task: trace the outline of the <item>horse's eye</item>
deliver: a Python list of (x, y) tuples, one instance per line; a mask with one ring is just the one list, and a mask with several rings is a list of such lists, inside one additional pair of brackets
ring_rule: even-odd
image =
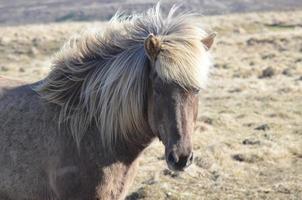
[(199, 94), (200, 90), (199, 88), (194, 88), (193, 90), (192, 88), (192, 93), (196, 95)]
[(156, 87), (154, 87), (153, 91), (154, 89), (154, 93), (158, 94), (162, 93), (161, 92), (160, 88)]

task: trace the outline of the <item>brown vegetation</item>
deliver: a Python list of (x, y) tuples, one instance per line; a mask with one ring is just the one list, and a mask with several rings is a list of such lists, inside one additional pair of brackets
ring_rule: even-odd
[[(141, 160), (141, 166), (130, 193), (128, 199), (283, 199), (300, 199), (302, 195), (302, 49), (302, 11), (291, 12), (238, 14), (227, 16), (205, 17), (201, 20), (218, 32), (217, 40), (213, 50), (215, 61), (208, 89), (202, 92), (200, 103), (200, 112), (196, 130), (194, 134), (195, 164), (189, 168), (187, 172), (178, 174), (167, 170), (163, 154), (164, 147), (156, 141), (145, 152)], [(15, 27), (0, 27), (0, 74), (30, 81), (38, 80), (47, 74), (51, 63), (50, 58), (70, 35), (88, 26), (102, 26), (102, 23), (63, 23), (46, 25), (30, 25)]]

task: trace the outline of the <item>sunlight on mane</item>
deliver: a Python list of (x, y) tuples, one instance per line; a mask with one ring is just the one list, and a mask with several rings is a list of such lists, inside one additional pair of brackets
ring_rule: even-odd
[(83, 36), (72, 39), (66, 43), (53, 62), (53, 68), (48, 77), (44, 79), (36, 89), (42, 97), (48, 101), (61, 106), (60, 123), (67, 123), (78, 145), (91, 123), (95, 123), (99, 130), (103, 144), (109, 148), (113, 146), (117, 139), (130, 140), (148, 129), (144, 110), (147, 99), (148, 75), (148, 69), (149, 61), (144, 50), (144, 40), (151, 33), (161, 38), (162, 48), (156, 63), (156, 71), (163, 80), (174, 81), (183, 86), (204, 87), (210, 64), (210, 57), (200, 40), (207, 35), (195, 14), (178, 13), (176, 7), (172, 7), (168, 15), (163, 16), (159, 4), (154, 8), (150, 9), (146, 13), (133, 15), (128, 17), (116, 15), (104, 28), (102, 32), (88, 32)]

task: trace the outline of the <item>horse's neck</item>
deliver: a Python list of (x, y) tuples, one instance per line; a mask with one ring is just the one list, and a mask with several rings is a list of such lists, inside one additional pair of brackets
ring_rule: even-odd
[(128, 140), (121, 138), (117, 138), (111, 148), (105, 147), (103, 145), (102, 138), (97, 128), (95, 126), (92, 128), (90, 128), (88, 132), (84, 136), (82, 145), (87, 146), (85, 147), (93, 146), (93, 149), (90, 149), (90, 151), (97, 151), (93, 153), (97, 156), (99, 154), (101, 162), (104, 158), (106, 160), (110, 160), (114, 159), (118, 162), (130, 163), (137, 159), (144, 149), (151, 143), (155, 136), (150, 132), (149, 133), (133, 134), (135, 137)]

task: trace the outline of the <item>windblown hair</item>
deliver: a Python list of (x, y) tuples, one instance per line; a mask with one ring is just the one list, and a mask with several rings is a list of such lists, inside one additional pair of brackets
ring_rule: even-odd
[(155, 70), (162, 79), (168, 82), (172, 81), (184, 87), (202, 87), (206, 79), (210, 62), (209, 56), (200, 40), (207, 35), (194, 14), (176, 12), (177, 8), (173, 6), (167, 16), (163, 16), (158, 5), (151, 9), (144, 13), (125, 17), (117, 15), (100, 31), (87, 33), (83, 36), (71, 39), (58, 54), (53, 63), (53, 68), (48, 77), (43, 80), (35, 90), (47, 101), (57, 104), (61, 107), (60, 118), (60, 123), (66, 123), (78, 145), (92, 123), (96, 125), (100, 133), (103, 144), (110, 148), (119, 137), (128, 140), (145, 131), (148, 127), (144, 110), (147, 100), (147, 90), (149, 78), (149, 70), (150, 62), (144, 50), (144, 42), (150, 33), (161, 39), (161, 49), (155, 64)]

